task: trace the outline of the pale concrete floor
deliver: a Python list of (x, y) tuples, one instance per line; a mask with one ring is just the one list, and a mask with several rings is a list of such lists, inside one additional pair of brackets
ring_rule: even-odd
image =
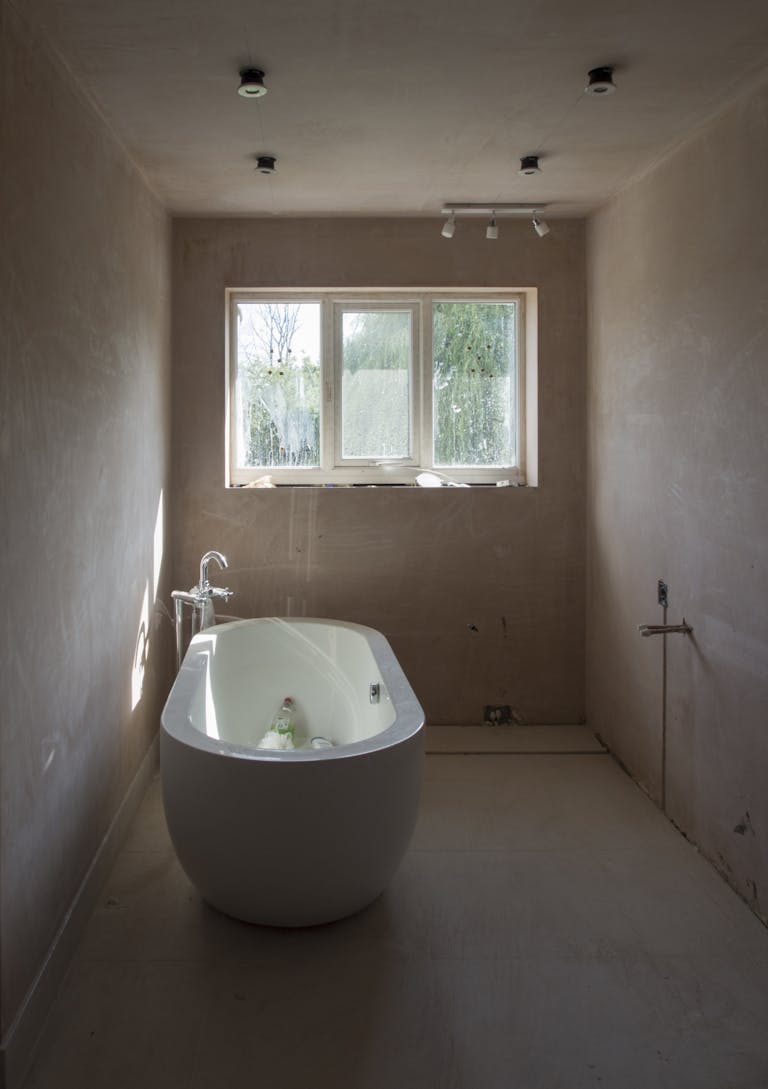
[(167, 837), (157, 781), (153, 783), (103, 894), (47, 1028), (25, 1089), (231, 1089), (576, 1089), (767, 1089), (768, 1078), (768, 931), (606, 754), (428, 756), (422, 812), (412, 848), (388, 893), (356, 917), (325, 927), (296, 931), (268, 930), (231, 921), (203, 904), (180, 870)]

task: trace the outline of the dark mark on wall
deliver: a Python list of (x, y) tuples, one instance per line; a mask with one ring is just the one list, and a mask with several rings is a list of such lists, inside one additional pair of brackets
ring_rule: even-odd
[(478, 627), (474, 624), (471, 623), (467, 625), (468, 630), (474, 632), (479, 632), (479, 631)]
[(740, 822), (733, 829), (734, 833), (742, 836), (749, 832), (753, 836), (755, 836), (754, 828), (751, 823), (749, 812), (747, 810), (744, 816)]
[(508, 636), (507, 622), (506, 617), (502, 615), (501, 619), (501, 623), (503, 635), (503, 637), (505, 640)]

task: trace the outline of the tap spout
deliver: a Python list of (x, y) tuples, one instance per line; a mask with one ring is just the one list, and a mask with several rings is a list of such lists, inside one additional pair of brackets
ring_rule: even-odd
[(221, 553), (215, 550), (210, 550), (203, 555), (200, 562), (200, 567), (198, 588), (203, 593), (207, 592), (210, 586), (208, 575), (208, 571), (209, 563), (214, 559), (221, 570), (228, 568), (228, 562), (225, 556)]

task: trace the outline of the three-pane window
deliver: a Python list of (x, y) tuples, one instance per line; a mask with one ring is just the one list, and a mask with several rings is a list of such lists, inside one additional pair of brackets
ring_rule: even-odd
[(277, 292), (230, 292), (229, 359), (229, 423), (230, 483), (242, 484), (268, 474), (277, 484), (370, 483), (409, 484), (424, 470), (457, 483), (493, 483), (503, 476), (522, 480), (523, 295), (516, 293), (389, 292), (385, 293)]

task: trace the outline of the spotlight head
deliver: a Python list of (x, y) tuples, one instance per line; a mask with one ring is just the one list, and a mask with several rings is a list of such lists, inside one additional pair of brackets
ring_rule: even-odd
[(490, 240), (494, 240), (498, 239), (498, 227), (496, 221), (495, 214), (493, 214), (490, 219), (486, 231), (486, 239)]
[(254, 68), (245, 68), (240, 71), (240, 84), (238, 90), (238, 94), (242, 97), (251, 99), (261, 97), (267, 93), (267, 89), (263, 82), (265, 73), (262, 70)]
[(450, 216), (443, 225), (441, 233), (443, 237), (451, 239), (454, 235), (455, 231), (455, 213), (451, 212)]
[(603, 66), (594, 68), (588, 72), (587, 83), (585, 89), (585, 93), (596, 96), (604, 96), (613, 93), (616, 89), (613, 80), (613, 67), (609, 66)]
[(269, 155), (258, 155), (256, 159), (256, 171), (265, 175), (271, 175), (276, 173), (276, 157)]
[(523, 176), (531, 176), (540, 173), (539, 158), (537, 155), (528, 155), (522, 157), (520, 161), (520, 167), (518, 173)]
[(534, 213), (532, 220), (533, 227), (539, 237), (544, 237), (549, 233), (550, 228), (546, 221), (539, 218), (538, 214)]

